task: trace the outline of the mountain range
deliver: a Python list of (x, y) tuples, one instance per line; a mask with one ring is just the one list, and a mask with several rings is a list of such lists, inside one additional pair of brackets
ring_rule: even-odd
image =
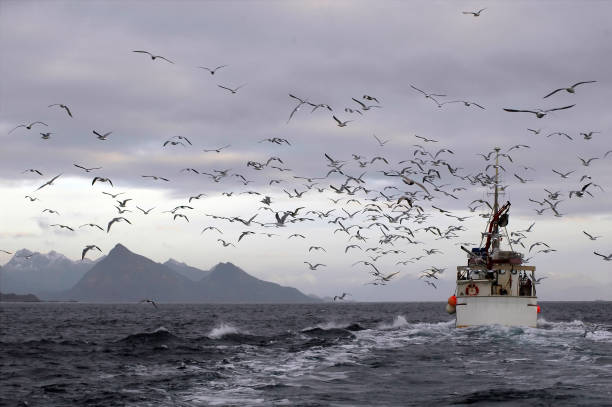
[[(256, 303), (298, 303), (317, 302), (318, 300), (302, 293), (296, 289), (257, 279), (231, 263), (219, 263), (208, 272), (171, 259), (162, 264), (132, 252), (122, 245), (118, 243), (107, 255), (95, 262), (75, 262), (56, 252), (46, 254), (36, 254), (29, 259), (21, 256), (27, 256), (33, 253), (22, 249), (0, 270), (0, 291), (5, 292), (10, 291), (22, 294), (34, 293), (43, 299), (88, 301), (97, 302), (128, 302), (139, 301), (146, 298), (164, 302)], [(61, 279), (52, 283), (60, 274)]]

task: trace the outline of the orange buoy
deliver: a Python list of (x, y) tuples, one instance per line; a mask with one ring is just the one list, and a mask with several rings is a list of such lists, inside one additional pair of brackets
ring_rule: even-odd
[(454, 307), (455, 307), (457, 303), (457, 299), (455, 295), (452, 295), (448, 300), (448, 304)]
[(537, 307), (537, 313), (539, 314), (541, 311), (541, 309), (539, 305)]

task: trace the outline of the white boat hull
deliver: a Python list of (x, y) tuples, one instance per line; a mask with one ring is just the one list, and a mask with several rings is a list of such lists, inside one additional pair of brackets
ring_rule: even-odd
[(524, 326), (533, 327), (537, 327), (537, 297), (503, 296), (458, 296), (456, 308), (456, 328), (465, 327), (487, 325)]

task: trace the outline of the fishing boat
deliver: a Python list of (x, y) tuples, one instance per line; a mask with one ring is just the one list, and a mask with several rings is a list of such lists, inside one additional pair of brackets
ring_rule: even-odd
[(501, 250), (501, 243), (505, 237), (510, 244), (510, 237), (506, 229), (509, 219), (510, 201), (499, 206), (499, 148), (495, 148), (496, 156), (494, 187), (494, 200), (491, 214), (488, 219), (487, 227), (482, 236), (480, 247), (471, 248), (461, 247), (467, 254), (467, 265), (457, 267), (456, 293), (449, 298), (446, 310), (451, 314), (456, 313), (456, 328), (486, 325), (522, 326), (537, 327), (537, 315), (540, 310), (537, 301), (535, 282), (535, 267), (523, 264), (523, 255), (513, 250), (511, 245), (508, 250)]

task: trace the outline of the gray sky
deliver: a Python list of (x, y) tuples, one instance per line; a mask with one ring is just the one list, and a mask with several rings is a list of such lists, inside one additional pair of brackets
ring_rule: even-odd
[[(458, 239), (442, 242), (426, 231), (416, 231), (417, 246), (398, 242), (384, 249), (402, 249), (405, 254), (384, 256), (375, 263), (387, 273), (402, 271), (387, 287), (364, 286), (370, 279), (368, 267), (350, 265), (370, 254), (354, 249), (344, 252), (347, 244), (376, 247), (381, 233), (375, 228), (362, 231), (368, 242), (350, 241), (325, 219), (278, 228), (250, 227), (210, 219), (204, 214), (249, 217), (258, 212), (258, 221), (273, 222), (272, 212), (258, 211), (260, 196), (239, 193), (253, 190), (272, 197), (272, 209), (282, 211), (304, 206), (308, 209), (356, 212), (369, 202), (358, 192), (361, 207), (330, 191), (329, 185), (340, 186), (346, 178), (336, 174), (318, 182), (324, 193), (312, 189), (301, 198), (290, 199), (282, 190), (307, 189), (295, 176), (323, 177), (330, 169), (323, 153), (348, 162), (342, 170), (355, 177), (365, 172), (366, 187), (379, 191), (390, 185), (410, 192), (416, 190), (378, 172), (405, 167), (397, 162), (413, 158), (414, 143), (434, 153), (444, 147), (455, 152), (441, 154), (462, 176), (483, 171), (487, 162), (477, 155), (498, 146), (505, 150), (518, 143), (531, 147), (512, 151), (513, 164), (503, 160), (506, 198), (512, 202), (510, 230), (522, 229), (537, 222), (525, 244), (544, 241), (558, 252), (536, 254), (530, 261), (546, 279), (540, 287), (542, 299), (592, 299), (593, 294), (611, 299), (612, 265), (593, 254), (612, 252), (612, 154), (602, 155), (612, 149), (610, 108), (612, 52), (611, 3), (602, 1), (374, 2), (285, 2), (1, 1), (0, 8), (0, 192), (4, 202), (0, 214), (0, 249), (56, 250), (76, 260), (86, 244), (97, 244), (106, 252), (119, 242), (136, 252), (161, 262), (171, 257), (205, 270), (220, 261), (231, 261), (253, 275), (320, 295), (333, 295), (346, 290), (365, 300), (443, 299), (450, 294), (456, 266), (466, 261), (456, 242), (478, 242), (485, 220), (477, 216), (461, 223), (437, 213), (432, 204), (462, 216), (477, 215), (466, 208), (473, 199), (488, 198), (485, 189), (449, 175), (445, 167), (437, 167), (443, 178), (434, 182), (446, 191), (465, 186), (456, 200), (434, 192), (435, 200), (419, 202), (430, 216), (424, 224), (402, 223), (412, 229), (433, 225), (465, 225)], [(82, 228), (71, 234), (48, 225), (59, 222), (74, 227), (91, 222), (106, 225), (117, 213), (113, 200), (100, 191), (125, 192), (132, 224), (115, 224), (109, 234)], [(338, 128), (328, 111), (303, 108), (286, 124), (295, 103), (288, 93), (332, 106), (338, 118), (355, 121)], [(538, 217), (529, 198), (543, 200), (545, 189), (563, 192), (560, 219), (548, 211)], [(416, 279), (420, 271), (431, 266), (447, 267), (442, 288), (434, 290)], [(468, 100), (481, 104), (486, 110), (457, 103), (440, 107), (411, 88), (411, 84), (428, 92), (446, 94), (439, 101)], [(226, 169), (253, 182), (245, 187), (235, 175), (215, 183), (208, 176), (182, 172), (183, 167), (205, 172)], [(165, 213), (197, 193), (207, 193), (188, 210), (189, 223)], [(365, 93), (379, 98), (381, 106), (358, 115), (347, 113)], [(546, 109), (576, 104), (538, 120), (533, 114), (504, 112), (502, 108)], [(579, 178), (588, 174), (603, 190), (590, 186), (593, 196), (569, 199), (568, 192), (587, 184)], [(246, 166), (249, 160), (264, 162), (273, 155), (282, 158), (284, 172), (269, 167), (258, 172)], [(243, 230), (274, 233), (280, 236), (249, 235), (234, 247), (222, 248), (216, 238), (235, 242)], [(395, 263), (423, 254), (423, 249), (435, 247), (444, 252), (404, 266)], [(30, 202), (23, 197), (60, 172), (64, 174), (54, 184), (35, 193), (40, 201)], [(574, 95), (563, 91), (543, 100), (549, 91), (590, 79), (598, 83), (579, 85)], [(378, 161), (362, 169), (350, 155), (354, 153), (370, 159), (380, 154), (390, 165)], [(188, 137), (194, 146), (161, 146), (174, 135)], [(16, 126), (39, 120), (49, 125), (10, 132)], [(173, 60), (173, 64), (130, 51), (146, 50)], [(366, 212), (344, 223), (369, 226)], [(196, 66), (230, 65), (211, 75)], [(273, 137), (289, 139), (291, 146), (258, 141)], [(115, 187), (91, 182), (94, 176), (110, 177)], [(224, 230), (223, 236), (200, 231), (211, 224)], [(144, 179), (140, 175), (158, 175), (172, 180), (168, 183)], [(69, 105), (73, 118), (57, 107), (46, 107), (54, 102)], [(106, 141), (97, 140), (91, 131), (112, 132)], [(477, 19), (461, 12), (488, 7)], [(216, 85), (233, 87), (247, 84), (234, 95)], [(303, 261), (328, 265), (310, 272)], [(104, 168), (87, 174), (72, 165)], [(232, 146), (217, 154), (202, 152), (228, 144)], [(325, 246), (327, 252), (307, 252), (311, 245)], [(599, 157), (585, 168), (579, 158)], [(551, 171), (575, 172), (564, 180)], [(21, 172), (30, 168), (40, 169), (44, 176)], [(591, 242), (581, 231), (603, 236)], [(599, 131), (586, 141), (579, 132)], [(56, 209), (61, 215), (42, 214), (44, 208)], [(146, 217), (135, 207), (155, 209)], [(439, 141), (425, 144), (414, 134)], [(285, 179), (280, 185), (268, 186), (270, 179)], [(565, 132), (574, 140), (547, 134)], [(49, 140), (41, 139), (40, 132), (53, 132)], [(389, 143), (378, 147), (374, 134)], [(533, 181), (521, 184), (514, 174)], [(535, 136), (526, 128), (543, 129)], [(308, 238), (287, 238), (297, 232)], [(0, 264), (11, 257), (0, 253)], [(328, 198), (342, 198), (336, 206)]]

